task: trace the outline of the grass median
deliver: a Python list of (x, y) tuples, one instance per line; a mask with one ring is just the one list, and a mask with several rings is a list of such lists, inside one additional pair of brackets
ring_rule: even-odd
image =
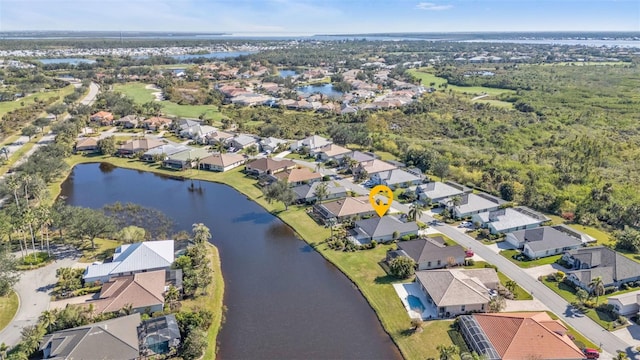
[(16, 314), (19, 306), (19, 299), (16, 293), (12, 291), (6, 296), (0, 298), (0, 332), (9, 324)]

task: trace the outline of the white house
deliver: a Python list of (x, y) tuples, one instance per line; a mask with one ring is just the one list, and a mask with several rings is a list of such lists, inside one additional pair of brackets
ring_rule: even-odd
[(268, 137), (260, 140), (259, 144), (262, 152), (269, 152), (273, 153), (277, 149), (279, 145), (288, 143), (287, 142), (286, 140), (285, 140), (272, 137)]
[(472, 222), (476, 223), (480, 223), (482, 227), (489, 229), (492, 234), (505, 233), (520, 230), (534, 228), (549, 220), (546, 216), (529, 208), (521, 206), (522, 207), (505, 208), (472, 215)]
[(332, 143), (331, 141), (323, 137), (317, 135), (313, 135), (305, 139), (293, 142), (290, 148), (293, 151), (299, 150), (300, 148), (305, 147), (312, 151), (316, 150), (324, 146)]
[(422, 178), (414, 174), (401, 169), (393, 169), (391, 170), (383, 171), (375, 173), (371, 176), (371, 180), (376, 184), (385, 185), (392, 189), (401, 188), (405, 188), (411, 186), (420, 184), (422, 182)]
[(116, 249), (111, 262), (100, 264), (93, 264), (88, 266), (85, 271), (83, 276), (83, 280), (90, 283), (97, 281), (104, 283), (114, 276), (120, 276), (155, 270), (168, 269), (170, 268), (175, 259), (174, 252), (174, 240), (163, 240), (161, 241), (149, 241), (131, 244), (122, 245)]
[(257, 140), (255, 137), (243, 134), (239, 134), (229, 140), (231, 146), (237, 149), (244, 149), (257, 144)]
[(539, 227), (536, 228), (511, 232), (506, 235), (505, 241), (517, 248), (521, 249), (525, 255), (532, 259), (561, 254), (569, 250), (576, 249), (582, 245), (581, 239), (570, 235), (553, 227)]
[(613, 305), (616, 310), (620, 315), (627, 316), (634, 316), (638, 314), (640, 310), (640, 290), (608, 297), (608, 304)]
[(213, 171), (220, 172), (224, 172), (240, 166), (245, 163), (245, 157), (241, 155), (232, 153), (215, 153), (204, 158), (200, 159), (199, 163), (200, 169)]
[(437, 203), (444, 199), (462, 195), (467, 193), (471, 193), (472, 189), (450, 181), (443, 182), (432, 182), (418, 186), (416, 189), (416, 193), (419, 199), (420, 200), (426, 203)]
[(453, 201), (453, 197), (441, 200), (439, 203), (449, 209), (453, 208), (454, 216), (457, 218), (462, 218), (483, 212), (498, 210), (502, 204), (507, 203), (503, 200), (485, 193), (472, 194), (472, 193), (460, 195), (460, 204), (454, 206)]
[(343, 158), (347, 157), (353, 153), (353, 151), (338, 145), (334, 144), (328, 144), (320, 148), (312, 151), (313, 154), (319, 159), (323, 161), (334, 160), (339, 160)]

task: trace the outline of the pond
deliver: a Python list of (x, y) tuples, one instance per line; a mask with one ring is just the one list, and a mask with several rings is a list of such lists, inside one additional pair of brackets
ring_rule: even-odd
[(86, 63), (91, 64), (96, 62), (96, 61), (92, 59), (78, 58), (47, 58), (43, 59), (38, 59), (38, 61), (45, 65), (50, 64), (66, 64), (77, 65), (81, 63)]
[(337, 98), (342, 97), (343, 93), (334, 89), (332, 84), (318, 84), (314, 85), (310, 85), (297, 87), (296, 90), (301, 93), (307, 96), (312, 94), (319, 93), (330, 97)]
[(400, 354), (388, 335), (383, 330), (375, 314), (361, 294), (346, 277), (312, 248), (295, 236), (291, 228), (237, 191), (225, 185), (206, 182), (195, 182), (196, 191), (189, 191), (190, 183), (146, 172), (117, 168), (107, 164), (83, 164), (75, 167), (69, 177), (62, 185), (62, 194), (70, 204), (95, 208), (118, 201), (135, 203), (160, 210), (175, 221), (175, 230), (190, 230), (193, 223), (203, 222), (210, 228), (213, 236), (212, 242), (220, 249), (223, 274), (225, 281), (225, 304), (228, 309), (218, 341), (220, 345), (218, 358), (226, 359), (401, 359)]

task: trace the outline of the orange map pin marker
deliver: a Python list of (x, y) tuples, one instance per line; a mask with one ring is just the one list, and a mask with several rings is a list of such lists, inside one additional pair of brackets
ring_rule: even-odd
[[(376, 212), (381, 218), (385, 214), (390, 207), (392, 203), (393, 199), (393, 194), (392, 190), (388, 187), (384, 185), (376, 185), (370, 192), (369, 197), (369, 201)], [(374, 197), (380, 193), (383, 193), (383, 195), (386, 195), (388, 199), (388, 203), (384, 203), (381, 201), (377, 201)]]

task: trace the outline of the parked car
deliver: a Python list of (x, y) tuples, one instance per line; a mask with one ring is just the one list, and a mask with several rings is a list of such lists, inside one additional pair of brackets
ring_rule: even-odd
[(585, 348), (583, 351), (587, 359), (598, 359), (600, 355), (600, 354), (597, 350), (589, 348)]

